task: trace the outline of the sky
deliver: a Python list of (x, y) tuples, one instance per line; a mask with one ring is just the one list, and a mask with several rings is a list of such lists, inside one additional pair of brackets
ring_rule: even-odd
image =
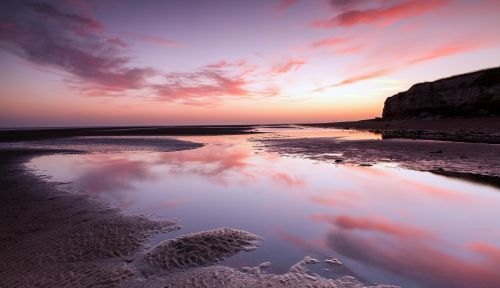
[(265, 0), (243, 1), (229, 0), (101, 1), (79, 0), (44, 1), (2, 0), (0, 4), (0, 127), (145, 125), (247, 124), (325, 122), (364, 119), (380, 116), (386, 98), (417, 83), (500, 65), (500, 0)]

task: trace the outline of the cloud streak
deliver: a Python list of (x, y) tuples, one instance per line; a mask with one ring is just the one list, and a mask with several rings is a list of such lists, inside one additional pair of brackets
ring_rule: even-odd
[(320, 28), (346, 27), (364, 24), (376, 24), (386, 26), (407, 18), (414, 17), (437, 9), (442, 7), (450, 1), (448, 0), (433, 0), (423, 1), (409, 0), (401, 3), (397, 3), (390, 6), (360, 10), (356, 9), (345, 11), (328, 20), (318, 21), (313, 23), (313, 27)]
[(308, 62), (304, 59), (288, 59), (286, 62), (279, 65), (276, 65), (272, 70), (273, 73), (283, 74), (284, 73), (289, 73), (289, 72), (298, 70), (303, 65), (307, 63)]
[(108, 33), (121, 35), (135, 39), (140, 40), (138, 41), (150, 43), (156, 45), (175, 48), (186, 47), (186, 45), (185, 45), (173, 40), (160, 37), (143, 33), (131, 32), (114, 32), (108, 31)]
[(328, 38), (317, 41), (311, 44), (311, 47), (315, 49), (319, 48), (330, 47), (334, 46), (333, 47), (344, 44), (350, 40), (352, 40), (350, 38), (342, 37), (330, 37), (332, 38)]
[[(216, 105), (222, 97), (269, 97), (277, 93), (264, 90), (251, 90), (246, 87), (250, 82), (247, 78), (256, 68), (247, 64), (245, 60), (239, 60), (232, 62), (224, 60), (195, 69), (191, 72), (170, 73), (147, 67), (138, 67), (133, 64), (133, 59), (128, 56), (127, 43), (120, 37), (107, 35), (112, 34), (133, 38), (167, 47), (180, 47), (184, 45), (172, 40), (141, 33), (107, 31), (102, 23), (92, 17), (77, 14), (48, 3), (39, 3), (25, 4), (13, 2), (10, 14), (0, 13), (0, 46), (18, 56), (36, 64), (65, 72), (66, 82), (81, 91), (84, 95), (98, 97), (121, 97), (128, 96), (134, 91), (142, 97), (159, 101), (172, 101), (183, 104), (196, 105)], [(277, 70), (283, 73), (298, 68), (303, 62), (297, 61), (285, 64)], [(164, 84), (152, 83), (150, 77), (163, 78)], [(225, 71), (230, 69), (235, 71)]]
[(154, 89), (157, 95), (156, 97), (161, 100), (179, 100), (186, 104), (199, 105), (208, 105), (212, 104), (222, 97), (245, 97), (250, 95), (251, 91), (245, 88), (248, 83), (246, 79), (240, 76), (233, 76), (226, 72), (215, 68), (206, 68), (200, 71), (184, 73), (173, 73), (165, 74), (164, 77), (167, 82), (164, 84), (153, 85)]
[[(396, 55), (391, 51), (387, 52), (380, 48), (380, 52), (375, 53), (378, 57), (370, 56), (366, 63), (362, 63), (358, 66), (365, 67), (377, 67), (373, 70), (357, 72), (334, 84), (316, 89), (315, 92), (323, 91), (326, 89), (350, 84), (387, 75), (416, 64), (439, 58), (450, 56), (480, 49), (490, 46), (493, 41), (484, 41), (478, 40), (474, 42), (464, 40), (462, 41), (457, 41), (444, 44), (434, 47), (428, 48), (421, 53), (421, 50), (417, 52), (408, 50), (403, 47), (400, 48)], [(352, 69), (357, 71), (363, 69)]]
[(297, 0), (280, 0), (280, 3), (275, 6), (274, 9), (279, 12), (282, 12), (286, 10), (299, 1)]
[(71, 82), (80, 86), (83, 90), (97, 92), (122, 92), (129, 89), (138, 89), (144, 86), (146, 78), (154, 73), (153, 69), (145, 67), (130, 67), (130, 59), (124, 55), (123, 44), (119, 39), (106, 38), (94, 33), (104, 27), (97, 20), (71, 13), (64, 12), (47, 3), (39, 3), (17, 8), (11, 17), (2, 16), (1, 23), (7, 23), (11, 28), (0, 30), (0, 42), (2, 46), (20, 57), (38, 64), (62, 70), (68, 73)]

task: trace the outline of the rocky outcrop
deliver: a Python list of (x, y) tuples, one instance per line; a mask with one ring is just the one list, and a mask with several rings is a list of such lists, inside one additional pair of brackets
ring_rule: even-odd
[(409, 90), (397, 94), (386, 99), (383, 111), (383, 118), (392, 119), (422, 118), (433, 117), (475, 116), (495, 114), (500, 114), (500, 67), (483, 70), (442, 79), (432, 82), (421, 83), (413, 85)]

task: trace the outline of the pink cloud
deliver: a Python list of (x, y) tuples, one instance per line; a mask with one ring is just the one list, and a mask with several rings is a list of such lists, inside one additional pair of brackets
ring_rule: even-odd
[(246, 65), (246, 60), (242, 59), (231, 62), (226, 60), (222, 60), (206, 65), (207, 68), (211, 68), (222, 69), (230, 67), (242, 67)]
[(489, 44), (489, 40), (488, 42), (477, 40), (475, 41), (465, 41), (452, 43), (443, 45), (435, 48), (429, 51), (425, 55), (415, 56), (414, 58), (407, 61), (409, 65), (418, 63), (438, 58), (456, 54), (475, 50), (483, 48)]
[(279, 4), (275, 6), (275, 10), (279, 12), (285, 11), (286, 10), (293, 5), (299, 1), (297, 0), (280, 0), (280, 2)]
[(14, 26), (9, 23), (4, 22), (0, 22), (0, 30), (9, 30), (13, 28), (13, 27)]
[(449, 0), (435, 0), (423, 1), (409, 0), (401, 3), (397, 3), (393, 5), (386, 7), (375, 8), (363, 10), (350, 10), (343, 12), (329, 20), (323, 21), (318, 21), (313, 23), (313, 27), (320, 28), (328, 28), (340, 26), (344, 27), (365, 24), (380, 24), (386, 26), (407, 18), (414, 17), (435, 10), (444, 6), (450, 2)]
[(329, 87), (335, 87), (343, 85), (350, 84), (361, 81), (365, 80), (379, 77), (384, 76), (394, 71), (396, 69), (387, 68), (385, 69), (377, 70), (369, 72), (362, 74), (355, 75), (351, 77), (345, 79), (340, 82), (335, 84)]
[(83, 16), (78, 14), (72, 13), (63, 12), (58, 9), (54, 6), (50, 4), (46, 3), (32, 3), (27, 5), (35, 11), (43, 15), (59, 21), (64, 25), (71, 26), (74, 30), (74, 28), (81, 29), (89, 28), (95, 30), (102, 30), (104, 27), (100, 22), (93, 18), (88, 16)]
[(201, 105), (205, 105), (213, 102), (222, 97), (244, 97), (249, 96), (253, 93), (244, 87), (248, 84), (246, 79), (239, 75), (234, 76), (217, 69), (205, 69), (200, 71), (189, 73), (172, 73), (164, 75), (168, 83), (153, 86), (158, 99), (163, 100), (178, 100), (186, 104)]
[(282, 73), (286, 73), (300, 69), (301, 66), (307, 63), (308, 62), (304, 59), (290, 59), (285, 62), (285, 63), (275, 66), (272, 70), (272, 72), (280, 74)]
[(63, 11), (49, 3), (35, 3), (20, 7), (18, 12), (4, 17), (0, 22), (8, 24), (9, 29), (0, 29), (0, 42), (4, 44), (4, 47), (17, 56), (39, 65), (68, 72), (68, 82), (91, 95), (97, 95), (102, 96), (110, 92), (122, 92), (126, 90), (143, 88), (146, 83), (146, 78), (156, 73), (153, 69), (146, 67), (130, 67), (130, 58), (124, 55), (124, 42), (117, 38), (110, 38), (102, 37), (99, 32), (103, 31), (103, 25), (91, 17)]
[(326, 47), (337, 46), (340, 44), (344, 44), (347, 42), (351, 40), (351, 38), (339, 37), (330, 37), (332, 38), (328, 38), (321, 40), (317, 41), (311, 44), (311, 47), (314, 48), (321, 48)]
[(147, 34), (134, 32), (112, 32), (108, 31), (108, 33), (117, 34), (118, 34), (134, 38), (140, 41), (142, 41), (153, 44), (161, 46), (177, 48), (178, 47), (183, 47), (187, 46), (173, 40)]
[(479, 241), (468, 243), (467, 248), (472, 251), (478, 253), (482, 255), (488, 260), (495, 263), (500, 265), (500, 247), (487, 243)]
[[(327, 88), (340, 86), (354, 83), (366, 80), (384, 76), (397, 71), (416, 64), (434, 59), (444, 57), (476, 50), (491, 46), (494, 41), (477, 39), (476, 41), (465, 40), (452, 42), (429, 48), (423, 48), (418, 50), (410, 49), (405, 49), (405, 47), (401, 47), (396, 51), (385, 51), (381, 48), (372, 54), (377, 56), (368, 55), (366, 62), (361, 62), (358, 66), (353, 68), (356, 72), (339, 82), (325, 87), (320, 87), (314, 91), (322, 91)], [(369, 71), (360, 71), (363, 67), (379, 67)]]

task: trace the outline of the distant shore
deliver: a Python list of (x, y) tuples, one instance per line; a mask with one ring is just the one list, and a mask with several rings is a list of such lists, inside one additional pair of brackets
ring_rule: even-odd
[(305, 126), (314, 127), (365, 130), (373, 132), (381, 133), (384, 139), (395, 138), (436, 140), (443, 141), (482, 143), (500, 144), (500, 116), (494, 116), (490, 117), (451, 118), (435, 119), (394, 120), (381, 119), (383, 118), (355, 121), (341, 122), (301, 124)]
[[(380, 133), (384, 139), (396, 138), (411, 139), (420, 139), (446, 141), (500, 144), (500, 116), (457, 118), (398, 120), (389, 120), (380, 118), (355, 121), (319, 123), (305, 123), (295, 125), (310, 127), (367, 130), (371, 132)], [(286, 128), (291, 124), (268, 124), (266, 125), (211, 125), (189, 126), (134, 126), (110, 127), (53, 128), (4, 129), (0, 131), (0, 142), (32, 141), (71, 137), (94, 136), (195, 136), (228, 135), (259, 134), (256, 128)]]
[(70, 137), (93, 136), (194, 136), (217, 135), (228, 135), (251, 134), (259, 133), (253, 130), (254, 126), (250, 125), (202, 125), (198, 126), (121, 126), (99, 127), (63, 128), (44, 128), (8, 129), (0, 130), (0, 142), (27, 141), (31, 141)]

